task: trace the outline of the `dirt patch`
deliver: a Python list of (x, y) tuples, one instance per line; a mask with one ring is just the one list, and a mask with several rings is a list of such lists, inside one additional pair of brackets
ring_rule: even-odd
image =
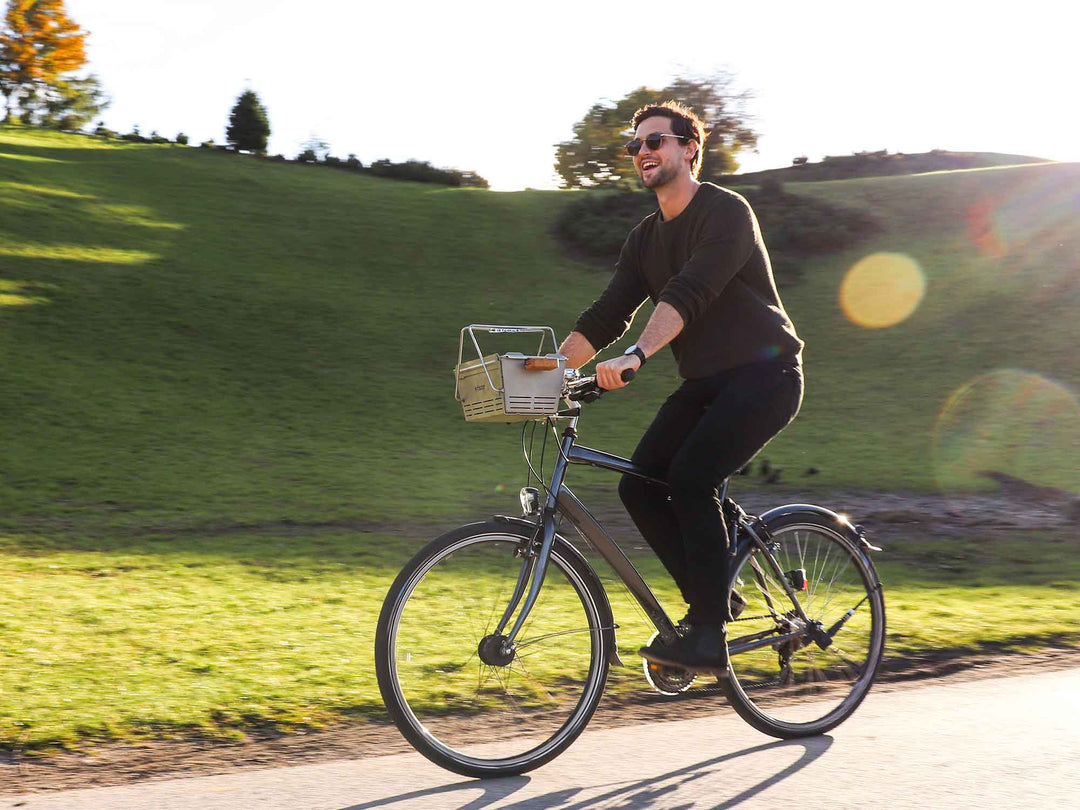
[[(351, 724), (314, 732), (287, 734), (274, 733), (254, 734), (243, 744), (195, 740), (157, 741), (123, 745), (104, 745), (81, 752), (68, 752), (47, 756), (23, 757), (11, 751), (0, 756), (0, 796), (115, 785), (147, 780), (160, 780), (387, 755), (413, 750), (389, 722), (371, 722), (363, 724)], [(1036, 673), (1080, 667), (1080, 648), (1053, 648), (1025, 654), (992, 651), (963, 655), (943, 649), (915, 657), (886, 659), (874, 692), (918, 687), (933, 677), (953, 682)], [(605, 697), (589, 728), (603, 728), (664, 720), (687, 719), (732, 711), (715, 689), (701, 688), (672, 699), (647, 691)], [(504, 725), (499, 717), (490, 717), (469, 722), (489, 724), (494, 729)]]
[[(857, 490), (806, 490), (783, 485), (736, 492), (735, 497), (749, 513), (760, 514), (781, 504), (800, 503), (817, 504), (850, 517), (852, 522), (864, 525), (872, 538), (902, 537), (907, 541), (973, 534), (990, 535), (1006, 532), (1073, 531), (1080, 518), (1080, 496), (1048, 487), (1036, 487), (1021, 480), (995, 473), (986, 475), (1001, 484), (996, 493), (943, 496), (934, 494), (872, 492)], [(604, 485), (584, 486), (580, 495), (597, 518), (620, 542), (629, 536), (640, 542), (640, 537), (611, 487)]]

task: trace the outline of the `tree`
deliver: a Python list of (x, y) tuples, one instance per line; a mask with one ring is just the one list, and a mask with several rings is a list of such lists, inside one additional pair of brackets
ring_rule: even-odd
[(248, 88), (238, 98), (230, 114), (230, 123), (226, 133), (227, 142), (236, 149), (249, 151), (261, 154), (265, 153), (269, 136), (271, 131), (266, 110), (256, 93)]
[(81, 130), (112, 102), (103, 90), (97, 77), (91, 74), (85, 77), (61, 80), (46, 90), (43, 108), (38, 115), (38, 121), (41, 125), (63, 130)]
[(303, 162), (324, 162), (330, 153), (330, 145), (315, 134), (313, 133), (306, 142), (301, 145), (301, 151), (296, 160)]
[(96, 79), (73, 80), (69, 76), (86, 64), (85, 42), (87, 34), (68, 16), (63, 0), (8, 0), (3, 26), (0, 30), (0, 91), (5, 95), (6, 119), (33, 123), (36, 115), (49, 116), (49, 105), (62, 105), (82, 89), (76, 82), (92, 81), (98, 93), (99, 109), (106, 104)]
[(575, 125), (573, 139), (557, 145), (555, 167), (564, 187), (628, 187), (636, 180), (633, 165), (624, 152), (624, 144), (633, 136), (628, 125), (635, 111), (643, 106), (668, 100), (676, 100), (692, 108), (705, 124), (707, 134), (704, 146), (700, 180), (714, 180), (737, 169), (736, 155), (742, 150), (756, 148), (758, 134), (751, 129), (745, 106), (750, 97), (746, 92), (732, 92), (733, 76), (724, 72), (708, 77), (680, 77), (659, 91), (642, 86), (616, 102), (602, 101), (592, 106), (584, 118)]

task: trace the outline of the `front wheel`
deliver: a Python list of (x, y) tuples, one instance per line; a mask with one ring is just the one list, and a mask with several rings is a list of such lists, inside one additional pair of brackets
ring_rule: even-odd
[[(885, 636), (885, 609), (880, 583), (868, 559), (833, 521), (813, 513), (794, 513), (770, 521), (771, 553), (780, 571), (754, 545), (747, 548), (733, 562), (733, 587), (747, 603), (737, 619), (728, 625), (729, 667), (728, 697), (742, 718), (764, 733), (785, 739), (825, 733), (852, 714), (870, 690), (882, 656)], [(781, 576), (791, 584), (810, 624), (803, 621), (781, 582)]]
[(610, 613), (596, 576), (566, 542), (557, 537), (541, 592), (511, 650), (506, 651), (495, 631), (521, 578), (533, 563), (527, 552), (532, 536), (528, 527), (491, 522), (464, 526), (439, 537), (419, 551), (398, 576), (385, 599), (377, 627), (375, 650), (377, 676), (384, 703), (400, 731), (421, 754), (443, 767), (466, 776), (489, 777), (522, 773), (546, 763), (570, 745), (586, 725), (601, 698), (607, 674)]

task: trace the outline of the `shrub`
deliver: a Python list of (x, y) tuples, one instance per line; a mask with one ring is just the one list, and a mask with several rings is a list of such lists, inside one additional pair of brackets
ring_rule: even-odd
[(93, 132), (95, 136), (107, 139), (115, 139), (120, 137), (118, 133), (106, 127), (102, 121), (96, 127)]
[(337, 167), (341, 166), (344, 162), (339, 158), (331, 155), (327, 155), (323, 162), (327, 165)]
[[(862, 212), (833, 205), (815, 198), (784, 193), (781, 186), (780, 191), (743, 190), (757, 216), (768, 247), (778, 285), (790, 284), (800, 276), (802, 263), (807, 257), (846, 248), (878, 230), (877, 222)], [(654, 194), (647, 192), (624, 191), (620, 192), (579, 192), (557, 217), (554, 226), (555, 235), (572, 256), (603, 266), (613, 266), (629, 231), (657, 208)]]
[(475, 172), (436, 168), (426, 161), (409, 160), (403, 163), (393, 163), (385, 158), (372, 163), (368, 170), (377, 176), (418, 182), (438, 184), (456, 187), (466, 187), (489, 188), (489, 183)]
[(352, 170), (359, 171), (364, 168), (362, 163), (355, 154), (350, 153), (346, 161), (346, 166)]
[(310, 148), (305, 149), (297, 156), (296, 161), (304, 163), (316, 163), (318, 160), (315, 150), (309, 147)]
[(188, 137), (185, 133), (181, 132), (176, 135), (175, 139), (175, 143), (181, 145), (188, 145), (189, 141)]
[(200, 144), (200, 148), (207, 149), (215, 149), (215, 144), (213, 138), (204, 141)]
[(155, 130), (151, 132), (149, 138), (149, 142), (157, 144), (164, 144), (169, 142), (167, 138), (161, 135)]
[(762, 196), (769, 197), (781, 197), (784, 192), (783, 181), (776, 175), (768, 175), (759, 183), (759, 191)]

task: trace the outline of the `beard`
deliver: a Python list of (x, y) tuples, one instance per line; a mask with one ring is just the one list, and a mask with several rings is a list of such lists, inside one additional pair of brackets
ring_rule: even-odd
[(652, 170), (647, 178), (643, 172), (639, 171), (639, 176), (646, 189), (654, 189), (664, 185), (674, 180), (678, 176), (678, 171), (676, 166), (666, 163), (661, 163), (656, 169)]

